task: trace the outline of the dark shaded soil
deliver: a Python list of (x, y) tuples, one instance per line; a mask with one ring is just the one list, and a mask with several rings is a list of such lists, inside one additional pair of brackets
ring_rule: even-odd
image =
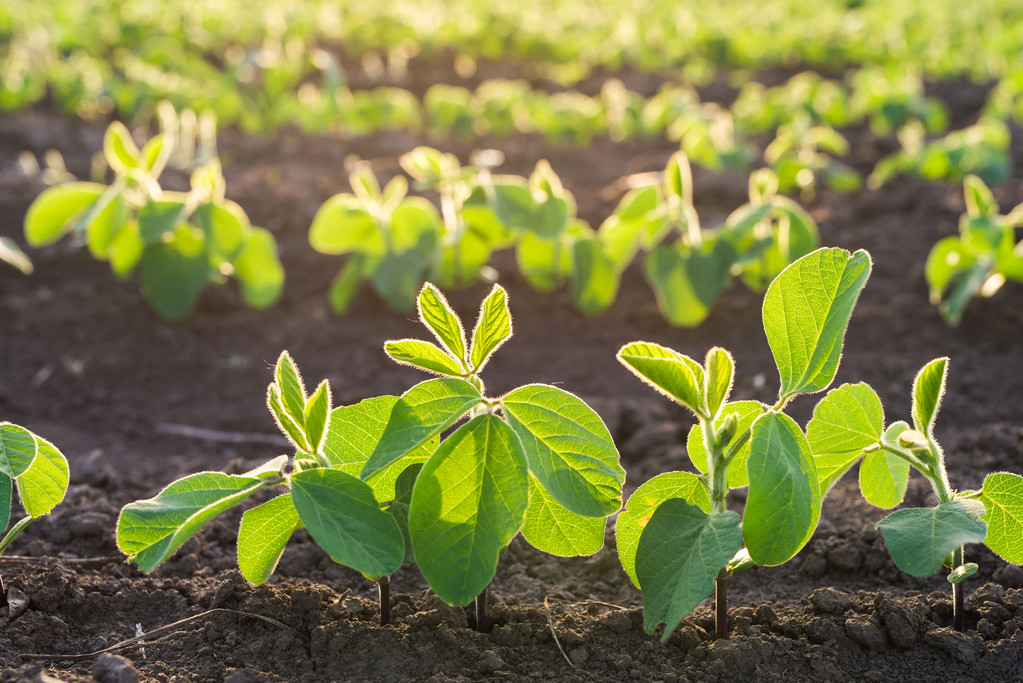
[[(230, 288), (205, 294), (198, 313), (184, 324), (167, 324), (148, 311), (134, 284), (121, 282), (69, 241), (32, 253), (38, 271), (30, 278), (0, 267), (0, 418), (25, 425), (56, 443), (70, 458), (73, 484), (63, 505), (23, 534), (0, 565), (5, 581), (29, 594), (29, 610), (17, 619), (0, 623), (0, 681), (62, 679), (128, 680), (131, 665), (145, 681), (640, 680), (1023, 680), (1023, 571), (982, 550), (971, 551), (981, 570), (968, 584), (968, 634), (951, 631), (951, 602), (945, 578), (914, 579), (897, 572), (873, 526), (886, 513), (861, 501), (854, 472), (842, 479), (826, 501), (819, 530), (801, 554), (783, 567), (748, 570), (730, 584), (732, 641), (713, 643), (710, 606), (704, 605), (664, 644), (642, 631), (641, 599), (619, 566), (610, 529), (605, 549), (591, 558), (548, 558), (517, 539), (502, 559), (491, 590), (492, 634), (474, 632), (468, 610), (442, 605), (413, 568), (393, 576), (394, 626), (376, 626), (375, 586), (337, 565), (300, 533), (267, 586), (251, 587), (233, 567), (238, 512), (213, 523), (149, 577), (123, 562), (113, 541), (118, 508), (198, 469), (242, 471), (279, 453), (263, 397), (273, 361), (287, 347), (310, 380), (329, 378), (338, 404), (405, 390), (422, 377), (389, 361), (380, 349), (386, 339), (422, 335), (416, 320), (389, 312), (366, 289), (343, 319), (330, 314), (325, 293), (340, 261), (311, 251), (305, 237), (316, 208), (331, 194), (346, 189), (345, 158), (369, 158), (382, 177), (397, 173), (397, 156), (425, 141), (398, 132), (357, 140), (329, 137), (310, 140), (286, 130), (267, 142), (225, 132), (220, 141), (230, 197), (277, 237), (289, 280), (283, 300), (270, 311), (247, 311)], [(928, 302), (922, 267), (931, 244), (955, 230), (963, 205), (960, 189), (899, 180), (881, 189), (844, 196), (823, 192), (811, 206), (826, 245), (869, 249), (876, 265), (850, 326), (838, 382), (867, 380), (889, 407), (888, 421), (909, 418), (909, 387), (918, 368), (937, 355), (951, 357), (951, 376), (938, 427), (954, 487), (975, 488), (990, 470), (1023, 471), (1023, 288), (1008, 284), (995, 298), (972, 303), (960, 328), (948, 329)], [(574, 312), (565, 296), (531, 292), (504, 256), (495, 263), (509, 292), (516, 333), (484, 373), (491, 395), (534, 380), (557, 383), (595, 405), (616, 438), (628, 473), (627, 491), (662, 471), (687, 468), (683, 439), (693, 421), (633, 378), (613, 358), (620, 345), (638, 339), (657, 341), (699, 358), (714, 344), (728, 348), (738, 360), (734, 398), (773, 401), (777, 379), (761, 327), (759, 297), (736, 286), (722, 297), (710, 319), (697, 330), (671, 329), (663, 322), (638, 270), (628, 272), (619, 299), (605, 316), (590, 319)], [(576, 195), (582, 216), (596, 224), (614, 209), (618, 177), (662, 168), (674, 148), (663, 140), (554, 149), (533, 137), (479, 142), (505, 151), (508, 171), (526, 174), (544, 156)], [(17, 172), (17, 153), (59, 148), (72, 172), (85, 177), (103, 127), (36, 114), (0, 120), (0, 233), (20, 240), (25, 209), (44, 185)], [(709, 226), (745, 201), (746, 178), (696, 172), (696, 206)], [(23, 654), (68, 655), (94, 651), (210, 608), (225, 608), (184, 626), (160, 642), (118, 652), (129, 659), (25, 660)], [(879, 141), (857, 131), (850, 162), (867, 169), (880, 156)], [(1023, 157), (1017, 144), (1015, 178), (996, 193), (1004, 208), (1023, 200)], [(449, 298), (468, 317), (488, 288), (482, 283)], [(919, 479), (911, 483), (906, 504), (928, 504), (930, 490)], [(182, 433), (181, 426), (229, 432), (235, 442)], [(814, 402), (803, 398), (792, 412), (805, 425)], [(447, 148), (465, 157), (471, 148), (454, 143)]]

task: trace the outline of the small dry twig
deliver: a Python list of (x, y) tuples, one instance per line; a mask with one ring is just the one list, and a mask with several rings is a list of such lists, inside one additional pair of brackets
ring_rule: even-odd
[[(105, 653), (116, 651), (137, 645), (144, 639), (147, 645), (152, 645), (167, 640), (172, 636), (169, 632), (216, 613), (227, 613), (259, 619), (278, 627), (288, 630), (300, 635), (298, 631), (274, 619), (262, 615), (224, 608), (214, 608), (155, 629), (145, 634), (139, 635), (94, 652), (82, 654), (56, 655), (48, 654), (19, 654), (19, 659), (26, 661), (47, 660), (68, 661), (93, 658)], [(149, 640), (153, 635), (168, 634), (155, 640)]]
[(574, 669), (576, 666), (567, 655), (556, 634), (550, 612), (549, 605), (548, 596), (545, 596), (545, 600), (544, 602), (547, 622), (555, 643), (563, 657), (570, 667)]

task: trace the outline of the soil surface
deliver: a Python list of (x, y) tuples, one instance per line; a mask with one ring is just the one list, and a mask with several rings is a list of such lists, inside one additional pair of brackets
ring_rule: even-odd
[[(235, 569), (235, 537), (240, 511), (222, 516), (148, 577), (122, 560), (113, 540), (118, 509), (197, 469), (241, 472), (276, 455), (285, 448), (263, 403), (273, 361), (287, 347), (310, 381), (329, 378), (337, 404), (404, 390), (424, 377), (385, 358), (384, 340), (423, 335), (417, 320), (387, 311), (366, 287), (343, 318), (331, 315), (325, 293), (341, 262), (309, 249), (306, 231), (317, 208), (328, 196), (347, 189), (346, 159), (368, 158), (382, 179), (398, 172), (397, 157), (420, 143), (437, 144), (466, 158), (472, 147), (394, 132), (356, 140), (328, 135), (312, 140), (287, 129), (267, 140), (224, 131), (219, 139), (229, 195), (278, 239), (288, 279), (282, 302), (267, 311), (247, 310), (231, 287), (205, 293), (195, 316), (182, 324), (166, 324), (148, 309), (134, 282), (120, 282), (71, 240), (31, 253), (37, 269), (30, 278), (0, 267), (0, 418), (25, 425), (58, 445), (70, 459), (73, 484), (63, 505), (24, 532), (0, 563), (4, 581), (28, 595), (28, 609), (16, 619), (0, 621), (0, 680), (180, 681), (456, 681), (1023, 680), (1023, 571), (978, 548), (968, 552), (981, 570), (967, 585), (968, 633), (952, 631), (950, 590), (943, 576), (915, 579), (897, 571), (873, 525), (887, 513), (863, 502), (853, 471), (827, 497), (818, 531), (797, 558), (782, 566), (744, 571), (730, 583), (731, 640), (714, 642), (710, 603), (705, 603), (663, 644), (642, 630), (641, 598), (617, 563), (611, 520), (604, 549), (590, 558), (553, 558), (516, 539), (502, 559), (489, 593), (493, 632), (477, 633), (469, 610), (441, 604), (413, 567), (392, 577), (394, 624), (378, 626), (375, 585), (332, 562), (305, 534), (297, 534), (267, 586), (251, 587)], [(951, 357), (948, 392), (937, 425), (954, 487), (973, 488), (992, 470), (1023, 472), (1023, 288), (1009, 284), (993, 299), (972, 302), (960, 327), (948, 329), (928, 301), (922, 270), (928, 250), (941, 237), (955, 232), (963, 204), (960, 188), (900, 179), (878, 190), (842, 196), (824, 190), (809, 206), (826, 245), (871, 251), (875, 268), (851, 322), (837, 383), (867, 381), (888, 405), (888, 421), (909, 418), (909, 392), (916, 370), (938, 355)], [(619, 298), (606, 315), (588, 319), (571, 308), (566, 294), (542, 295), (527, 287), (505, 254), (495, 264), (508, 291), (516, 332), (483, 374), (493, 396), (527, 382), (553, 382), (589, 401), (608, 423), (628, 471), (627, 494), (656, 473), (689, 468), (683, 444), (693, 419), (637, 381), (614, 360), (616, 349), (633, 339), (655, 341), (699, 358), (715, 344), (729, 349), (738, 361), (734, 399), (774, 400), (778, 379), (761, 325), (760, 297), (736, 285), (722, 296), (708, 322), (694, 330), (672, 329), (663, 321), (638, 269), (627, 271)], [(659, 140), (615, 144), (601, 139), (585, 149), (548, 146), (538, 137), (478, 140), (473, 146), (503, 149), (508, 172), (527, 174), (539, 158), (547, 158), (577, 198), (582, 216), (596, 225), (615, 208), (623, 175), (662, 169), (675, 146)], [(45, 185), (19, 172), (17, 154), (59, 149), (72, 173), (84, 178), (105, 126), (38, 113), (0, 119), (0, 233), (19, 240), (26, 208)], [(696, 170), (695, 198), (703, 223), (712, 227), (746, 199), (746, 179)], [(865, 171), (892, 145), (863, 130), (852, 130), (850, 163)], [(1004, 209), (1023, 200), (1023, 154), (1017, 129), (1013, 180), (995, 192)], [(87, 654), (211, 609), (209, 614), (104, 657)], [(471, 317), (489, 286), (483, 283), (448, 296), (459, 313)], [(913, 479), (905, 504), (932, 504), (926, 483)], [(982, 99), (970, 96), (955, 113), (961, 120), (974, 116)], [(803, 397), (791, 412), (804, 425), (816, 401)]]

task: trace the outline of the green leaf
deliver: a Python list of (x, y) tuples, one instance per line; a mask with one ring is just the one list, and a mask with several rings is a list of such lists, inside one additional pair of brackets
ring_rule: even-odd
[(867, 454), (860, 465), (859, 480), (862, 493), (867, 502), (880, 508), (889, 509), (901, 503), (905, 495), (910, 467), (909, 463), (904, 459), (886, 451), (876, 451)]
[(575, 213), (575, 204), (564, 197), (550, 196), (537, 206), (537, 211), (532, 223), (528, 226), (535, 235), (544, 238), (555, 238), (563, 232)]
[(328, 295), (332, 311), (338, 315), (344, 314), (347, 310), (365, 276), (364, 271), (367, 261), (364, 254), (355, 254), (347, 260), (345, 264), (331, 283)]
[(880, 443), (884, 426), (883, 406), (874, 390), (865, 383), (845, 384), (830, 391), (815, 407), (813, 417), (807, 425), (807, 441), (814, 456), (821, 491), (826, 492), (856, 461), (867, 447)]
[(871, 266), (869, 254), (861, 250), (850, 255), (846, 250), (822, 248), (800, 259), (785, 269), (769, 287), (763, 306), (764, 327), (781, 377), (780, 397), (787, 397), (801, 393), (814, 393), (825, 389), (833, 380), (838, 368), (846, 328), (857, 299), (870, 274)]
[(749, 492), (743, 518), (743, 536), (752, 560), (762, 566), (778, 565), (790, 559), (806, 544), (816, 527), (821, 511), (821, 493), (812, 454), (801, 430), (791, 418), (781, 413), (766, 413), (753, 424), (751, 450), (747, 463), (749, 479)]
[(267, 484), (262, 479), (212, 472), (202, 472), (187, 476), (169, 485), (153, 498), (134, 502), (123, 508), (117, 523), (117, 543), (119, 548), (145, 572), (152, 571), (198, 531), (208, 521), (241, 502)]
[(282, 404), (288, 414), (301, 429), (305, 427), (305, 416), (307, 396), (303, 381), (297, 366), (289, 352), (285, 351), (281, 352), (275, 366), (274, 380), (279, 390)]
[(247, 217), (241, 207), (234, 203), (226, 201), (222, 203), (207, 202), (197, 206), (194, 215), (196, 224), (204, 233), (212, 255), (227, 262), (233, 262), (242, 252), (250, 236), (251, 228)]
[(406, 312), (412, 310), (416, 295), (424, 281), (429, 264), (427, 255), (417, 250), (391, 254), (376, 262), (372, 275), (373, 288), (393, 311)]
[(108, 260), (111, 256), (111, 251), (116, 239), (125, 228), (131, 216), (131, 208), (121, 195), (117, 194), (111, 197), (102, 210), (97, 213), (95, 218), (89, 222), (86, 228), (86, 241), (91, 254), (99, 260)]
[(124, 280), (131, 274), (142, 257), (145, 246), (138, 234), (137, 222), (131, 220), (112, 238), (108, 253), (111, 269), (117, 278)]
[(578, 397), (549, 385), (535, 384), (521, 387), (506, 394), (501, 400), (508, 423), (521, 440), (530, 471), (547, 491), (562, 505), (574, 513), (589, 517), (605, 517), (621, 507), (621, 494), (625, 473), (619, 463), (619, 454), (605, 425), (598, 415)]
[(290, 494), (283, 494), (243, 513), (238, 536), (238, 564), (242, 575), (253, 584), (260, 585), (266, 582), (275, 569), (288, 541), (299, 526), (299, 518)]
[(415, 555), (409, 527), (409, 518), (415, 482), (423, 466), (423, 462), (415, 462), (403, 468), (394, 481), (392, 502), (386, 509), (394, 518), (400, 528), (404, 543), (404, 563), (415, 563)]
[(531, 194), (525, 185), (509, 182), (502, 182), (493, 184), (493, 204), (495, 213), (502, 224), (507, 228), (518, 229), (530, 228), (535, 224), (537, 208)]
[(329, 384), (324, 379), (317, 387), (306, 404), (304, 416), (305, 431), (312, 450), (319, 451), (323, 441), (330, 416), (332, 399)]
[(170, 154), (172, 145), (166, 143), (166, 137), (162, 134), (158, 134), (146, 142), (138, 157), (144, 164), (143, 168), (153, 176), (157, 176), (161, 173)]
[(401, 566), (404, 556), (404, 547), (401, 531), (393, 517), (381, 509), (369, 485), (353, 476), (337, 470), (318, 468), (297, 473), (291, 476), (291, 497), (300, 519), (314, 539), (335, 561), (372, 577), (388, 576)]
[(411, 504), (410, 529), (417, 563), (429, 584), (441, 599), (452, 604), (468, 604), (492, 581), (500, 554), (523, 525), (529, 498), (527, 466), (519, 439), (504, 420), (494, 415), (481, 415), (462, 426), (446, 439), (424, 466), (417, 478)]
[(705, 358), (705, 372), (703, 394), (706, 398), (708, 414), (712, 416), (716, 415), (726, 400), (731, 390), (734, 377), (734, 360), (728, 351), (719, 347), (715, 347), (709, 350)]
[[(381, 439), (398, 398), (394, 396), (381, 396), (366, 399), (354, 405), (337, 407), (331, 414), (328, 431), (323, 444), (323, 452), (334, 467), (354, 476), (358, 476)], [(395, 482), (399, 475), (408, 467), (409, 463), (425, 462), (438, 446), (439, 438), (435, 435), (401, 458), (367, 478), (378, 500), (385, 501), (395, 498)]]
[(325, 254), (340, 254), (359, 252), (380, 256), (387, 252), (382, 233), (376, 221), (357, 198), (350, 194), (339, 194), (327, 200), (319, 209), (310, 228), (309, 240), (311, 245), (315, 250)]
[(1014, 564), (1023, 564), (1023, 478), (1018, 475), (1004, 472), (990, 474), (985, 478), (980, 499), (986, 510), (984, 518), (988, 526), (985, 544), (993, 551), (1005, 560)]
[(376, 473), (439, 434), (473, 408), (483, 402), (479, 391), (465, 380), (454, 378), (438, 378), (420, 383), (405, 392), (395, 404), (381, 438), (359, 475), (361, 479), (367, 480)]
[(711, 507), (710, 495), (706, 486), (697, 475), (687, 472), (667, 472), (656, 476), (643, 483), (632, 495), (619, 515), (616, 522), (616, 545), (620, 561), (627, 575), (636, 587), (640, 587), (635, 568), (636, 554), (641, 535), (654, 512), (667, 499), (679, 498), (709, 514)]
[(949, 583), (954, 585), (960, 583), (978, 572), (979, 566), (975, 563), (967, 563), (954, 568), (946, 578)]
[(174, 231), (184, 219), (186, 204), (182, 198), (181, 200), (152, 200), (145, 203), (138, 211), (137, 216), (140, 236), (145, 244), (150, 245), (158, 244)]
[(418, 300), (419, 315), (421, 320), (436, 337), (441, 344), (453, 357), (467, 361), (465, 333), (460, 320), (451, 308), (447, 301), (437, 288), (428, 282), (421, 290)]
[(4, 474), (0, 474), (0, 533), (5, 531), (10, 521), (13, 492), (12, 479), (8, 476)]
[(890, 554), (900, 570), (914, 576), (930, 576), (940, 571), (946, 558), (964, 544), (984, 542), (987, 532), (987, 523), (982, 520), (985, 510), (984, 504), (975, 500), (960, 499), (940, 504), (934, 508), (911, 508), (901, 509), (882, 519), (876, 526), (882, 533)]
[(119, 121), (114, 121), (108, 127), (105, 134), (103, 147), (105, 159), (115, 173), (121, 175), (127, 170), (140, 168), (141, 155), (131, 136), (131, 134), (125, 125)]
[(33, 434), (37, 444), (37, 454), (30, 466), (17, 480), (19, 495), (26, 513), (35, 519), (48, 513), (62, 501), (67, 491), (69, 480), (69, 468), (65, 456), (50, 442)]
[(649, 254), (644, 269), (646, 277), (657, 298), (659, 308), (670, 324), (683, 327), (696, 327), (709, 315), (711, 306), (730, 277), (731, 260), (728, 253), (731, 249), (725, 242), (717, 242), (711, 251), (679, 245), (658, 247)]
[(600, 241), (592, 237), (584, 237), (575, 241), (572, 247), (573, 263), (571, 286), (571, 296), (573, 304), (581, 312), (592, 315), (601, 313), (611, 305), (616, 297), (620, 280), (620, 276), (612, 260), (606, 253)]
[(385, 353), (397, 363), (410, 366), (440, 375), (458, 377), (462, 376), (464, 371), (456, 360), (449, 354), (434, 344), (426, 341), (411, 339), (387, 341), (384, 346)]
[(562, 557), (592, 555), (603, 547), (606, 517), (585, 517), (572, 512), (559, 503), (531, 475), (529, 489), (529, 503), (521, 533), (527, 542), (543, 552)]
[(139, 274), (143, 295), (161, 316), (169, 320), (180, 320), (186, 317), (193, 311), (196, 301), (208, 278), (210, 265), (200, 234), (183, 224), (174, 233), (173, 239), (161, 242), (144, 250), (139, 263)]
[(696, 361), (669, 348), (648, 342), (637, 341), (623, 346), (617, 354), (617, 359), (639, 378), (670, 399), (674, 400), (689, 408), (699, 416), (705, 416), (705, 403), (702, 391), (705, 381), (703, 368)]
[(999, 210), (998, 204), (986, 184), (978, 177), (974, 175), (967, 175), (964, 179), (964, 194), (967, 211), (969, 216), (974, 218), (997, 215)]
[(948, 358), (944, 357), (931, 361), (921, 369), (914, 380), (912, 414), (914, 424), (917, 430), (929, 437), (933, 437), (933, 425), (944, 393), (947, 374)]
[(284, 271), (278, 255), (276, 242), (270, 232), (262, 228), (253, 227), (243, 250), (233, 262), (234, 273), (240, 282), (242, 295), (247, 305), (256, 308), (265, 308), (276, 302), (280, 297), (284, 284)]
[[(723, 452), (727, 452), (729, 448), (751, 428), (754, 422), (766, 409), (765, 405), (756, 401), (739, 401), (725, 404), (715, 420), (715, 431), (719, 433), (726, 420), (733, 415), (736, 419), (736, 429), (728, 442), (721, 445)], [(697, 424), (690, 430), (687, 441), (687, 451), (692, 462), (699, 471), (705, 473), (709, 470), (709, 455), (706, 447), (702, 424)], [(727, 483), (730, 488), (744, 487), (749, 483), (746, 464), (750, 451), (751, 441), (747, 440), (746, 444), (740, 448), (728, 466), (727, 473)]]
[(512, 334), (512, 323), (505, 290), (501, 286), (495, 284), (490, 293), (482, 302), (476, 325), (472, 333), (470, 356), (469, 360), (476, 373), (480, 372), (491, 356)]
[(29, 208), (24, 221), (25, 238), (30, 246), (35, 247), (45, 246), (56, 241), (72, 230), (80, 218), (96, 203), (106, 190), (105, 186), (96, 183), (72, 182), (49, 188), (39, 195)]
[(19, 270), (24, 274), (31, 274), (34, 270), (33, 264), (29, 258), (13, 240), (4, 236), (0, 236), (0, 261), (4, 262)]
[(666, 625), (662, 640), (666, 641), (681, 621), (714, 591), (714, 581), (719, 572), (732, 558), (742, 545), (739, 516), (730, 510), (719, 514), (710, 514), (676, 497), (666, 501), (657, 508), (640, 537), (636, 555), (637, 576), (643, 589), (644, 625), (649, 634), (662, 622)]
[(38, 449), (36, 438), (29, 430), (8, 422), (1, 422), (0, 427), (0, 473), (11, 478), (17, 478), (23, 474), (29, 469), (37, 455)]

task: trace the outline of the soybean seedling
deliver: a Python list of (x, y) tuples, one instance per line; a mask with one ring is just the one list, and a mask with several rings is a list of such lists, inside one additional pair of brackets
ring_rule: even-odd
[[(770, 285), (763, 304), (763, 323), (780, 376), (779, 400), (771, 407), (756, 401), (728, 401), (735, 372), (731, 355), (722, 348), (711, 348), (702, 364), (676, 351), (647, 341), (626, 344), (616, 356), (632, 372), (661, 393), (692, 411), (699, 421), (689, 433), (686, 450), (699, 473), (671, 472), (656, 476), (637, 489), (618, 518), (616, 534), (620, 561), (633, 583), (643, 591), (645, 628), (651, 633), (660, 622), (666, 623), (663, 640), (711, 593), (715, 592), (716, 638), (728, 638), (726, 581), (733, 572), (756, 565), (773, 566), (788, 561), (808, 542), (820, 518), (822, 500), (831, 483), (802, 429), (783, 410), (794, 397), (824, 391), (835, 378), (846, 328), (857, 299), (870, 274), (870, 258), (864, 250), (852, 254), (840, 249), (819, 249), (789, 265)], [(749, 487), (743, 518), (727, 507), (727, 493), (731, 488)]]
[[(274, 571), (289, 539), (297, 529), (304, 528), (335, 562), (351, 567), (379, 584), (382, 623), (389, 623), (389, 577), (407, 558), (400, 519), (404, 507), (399, 496), (402, 472), (395, 467), (380, 468), (370, 484), (356, 477), (370, 455), (397, 397), (386, 396), (368, 399), (355, 405), (331, 410), (331, 391), (325, 380), (309, 395), (288, 352), (281, 353), (267, 395), (267, 407), (294, 450), (239, 476), (214, 471), (191, 474), (173, 483), (152, 498), (132, 503), (123, 508), (117, 524), (117, 546), (146, 573), (154, 570), (209, 521), (263, 489), (284, 488), (282, 494), (245, 512), (239, 529), (238, 565), (245, 578), (256, 584), (264, 583)], [(422, 462), (431, 443), (427, 438), (421, 448), (412, 452), (403, 464)]]
[[(0, 542), (0, 555), (35, 520), (48, 513), (63, 500), (69, 483), (69, 470), (66, 458), (53, 444), (22, 427), (8, 422), (1, 422), (0, 427), (0, 530), (7, 530)], [(26, 515), (8, 529), (11, 518), (13, 494), (15, 486)], [(6, 602), (7, 592), (0, 577), (0, 599)]]
[(413, 479), (408, 507), (408, 529), (415, 562), (438, 597), (451, 604), (475, 603), (477, 629), (489, 630), (485, 596), (501, 555), (519, 531), (532, 546), (559, 556), (592, 554), (602, 547), (606, 517), (620, 508), (624, 472), (610, 434), (599, 416), (579, 398), (559, 388), (538, 383), (519, 387), (498, 398), (486, 398), (480, 373), (494, 353), (513, 333), (505, 291), (496, 284), (481, 306), (480, 313), (468, 343), (461, 321), (435, 286), (426, 284), (418, 297), (419, 318), (440, 344), (413, 339), (386, 342), (385, 351), (394, 360), (441, 376), (408, 389), (394, 406), (378, 444), (359, 475), (369, 481), (388, 467), (410, 472), (417, 453), (462, 418), (469, 419), (439, 443)]
[(844, 385), (830, 392), (817, 406), (806, 433), (814, 452), (821, 454), (819, 469), (830, 471), (829, 478), (837, 478), (862, 457), (859, 476), (862, 493), (868, 502), (883, 508), (893, 508), (904, 499), (910, 467), (917, 470), (929, 481), (939, 505), (932, 508), (905, 508), (890, 514), (877, 524), (895, 564), (903, 571), (914, 576), (930, 576), (949, 566), (948, 581), (953, 584), (954, 626), (961, 631), (965, 629), (965, 617), (963, 581), (978, 570), (976, 563), (964, 563), (964, 544), (984, 543), (1004, 560), (1023, 565), (1023, 476), (1002, 472), (987, 475), (980, 490), (957, 492), (950, 487), (942, 450), (934, 435), (934, 424), (945, 389), (948, 358), (938, 358), (925, 365), (915, 378), (912, 395), (912, 426), (899, 420), (885, 428), (883, 407), (876, 393), (866, 384)]

